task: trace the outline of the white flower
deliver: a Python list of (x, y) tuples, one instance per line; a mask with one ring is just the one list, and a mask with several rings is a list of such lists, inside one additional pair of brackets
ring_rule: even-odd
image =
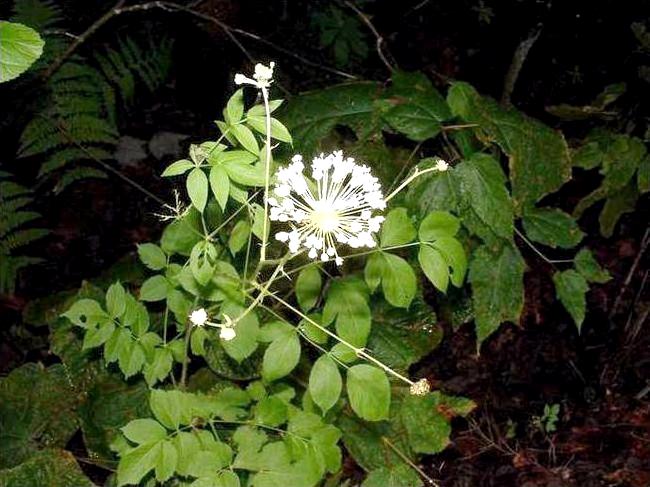
[(220, 338), (226, 341), (230, 341), (236, 337), (236, 334), (235, 329), (229, 326), (222, 326), (220, 330)]
[(343, 260), (338, 254), (336, 244), (346, 244), (353, 248), (377, 246), (372, 235), (379, 231), (381, 224), (384, 220), (384, 216), (373, 216), (373, 211), (385, 209), (386, 205), (378, 179), (372, 175), (368, 166), (356, 164), (353, 158), (344, 158), (342, 151), (336, 152), (314, 158), (311, 165), (311, 178), (307, 179), (303, 174), (304, 167), (302, 156), (296, 155), (287, 167), (279, 169), (277, 173), (277, 183), (273, 191), (275, 196), (267, 199), (271, 208), (269, 218), (274, 221), (289, 222), (292, 228), (291, 232), (278, 232), (275, 236), (278, 241), (287, 242), (291, 252), (296, 253), (302, 248), (307, 249), (309, 257), (325, 262), (333, 258), (339, 266)]
[(208, 319), (207, 311), (203, 308), (195, 310), (190, 314), (189, 318), (191, 323), (196, 326), (201, 327), (205, 325)]
[(448, 163), (441, 159), (439, 159), (436, 161), (435, 168), (436, 170), (442, 172), (447, 171), (449, 167)]
[(234, 83), (238, 85), (245, 84), (249, 84), (261, 89), (262, 88), (268, 88), (273, 81), (273, 72), (275, 64), (274, 62), (270, 62), (268, 67), (260, 63), (256, 64), (254, 73), (252, 79), (240, 73), (235, 74)]

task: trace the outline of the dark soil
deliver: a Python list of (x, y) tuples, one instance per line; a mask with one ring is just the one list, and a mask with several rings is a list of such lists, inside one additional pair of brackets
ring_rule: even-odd
[[(585, 242), (613, 277), (609, 283), (595, 286), (588, 296), (588, 314), (580, 334), (554, 296), (550, 267), (520, 242), (529, 267), (526, 277), (526, 308), (520, 326), (505, 325), (476, 353), (476, 341), (471, 324), (454, 331), (449, 323), (442, 344), (414, 370), (446, 392), (471, 397), (479, 405), (468, 421), (460, 420), (455, 425), (452, 446), (442, 454), (424, 459), (425, 470), (445, 486), (650, 486), (650, 335), (639, 304), (648, 302), (647, 280), (650, 264), (648, 253), (637, 261), (649, 217), (647, 197), (638, 203), (636, 212), (624, 216), (612, 239), (598, 237), (596, 208), (580, 222), (589, 236)], [(645, 61), (629, 25), (649, 18), (649, 2), (505, 0), (501, 2), (407, 0), (399, 2), (365, 1), (361, 5), (385, 40), (386, 47), (402, 69), (422, 70), (443, 89), (447, 78), (468, 80), (482, 92), (500, 98), (504, 78), (516, 46), (541, 24), (542, 31), (525, 64), (513, 95), (514, 105), (560, 128), (570, 137), (581, 137), (593, 125), (589, 122), (561, 124), (545, 112), (544, 106), (561, 103), (588, 104), (607, 84), (624, 81), (629, 87), (621, 101), (618, 127), (632, 125), (633, 135), (644, 136), (648, 86), (636, 73)], [(22, 362), (47, 358), (46, 329), (16, 333), (21, 311), (27, 300), (74, 287), (100, 273), (142, 242), (155, 240), (159, 235), (158, 204), (115, 177), (104, 181), (80, 182), (62, 195), (45, 199), (40, 209), (54, 234), (32, 249), (35, 255), (47, 255), (46, 263), (23, 272), (16, 295), (0, 299), (4, 325), (0, 333), (0, 373), (6, 373)], [(119, 19), (97, 35), (96, 44), (116, 30), (132, 33), (146, 28), (163, 29), (176, 39), (172, 79), (161, 93), (141, 98), (122, 120), (121, 133), (147, 140), (160, 131), (178, 132), (199, 140), (215, 132), (212, 123), (228, 96), (230, 76), (248, 65), (244, 56), (216, 27), (199, 28), (195, 20), (174, 14), (153, 11)], [(273, 2), (206, 0), (199, 8), (233, 26), (244, 28), (315, 62), (332, 66), (332, 57), (318, 45), (318, 38), (309, 21), (312, 12), (330, 2)], [(282, 55), (266, 45), (246, 39), (245, 45), (256, 59), (276, 59), (282, 67), (280, 84), (291, 92), (328, 85), (342, 79)], [(151, 158), (123, 171), (157, 195), (171, 202), (169, 184), (157, 176), (170, 161)], [(80, 32), (114, 2), (71, 0), (64, 2), (72, 33)], [(365, 78), (387, 79), (387, 72), (375, 54), (373, 37), (369, 37), (369, 59), (341, 68)], [(547, 404), (561, 406), (555, 432), (546, 432), (534, 423)], [(589, 190), (589, 181), (579, 181), (559, 196), (558, 203), (568, 207)], [(10, 162), (16, 150), (15, 139), (4, 122), (0, 157)], [(24, 164), (15, 169), (26, 183), (32, 179), (36, 168)], [(9, 109), (8, 118), (21, 119)]]

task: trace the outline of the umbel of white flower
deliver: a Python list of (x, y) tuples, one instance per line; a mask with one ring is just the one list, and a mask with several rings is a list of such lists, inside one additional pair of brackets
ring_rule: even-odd
[(283, 231), (276, 233), (275, 238), (282, 242), (288, 242), (289, 249), (293, 254), (306, 249), (310, 258), (326, 261), (334, 259), (338, 266), (344, 261), (337, 252), (337, 245), (343, 244), (356, 248), (377, 246), (373, 234), (378, 232), (385, 217), (373, 213), (385, 209), (386, 205), (379, 181), (372, 175), (369, 167), (355, 163), (353, 158), (344, 156), (341, 150), (327, 155), (322, 154), (314, 158), (311, 164), (311, 177), (307, 178), (303, 173), (305, 167), (301, 155), (295, 155), (289, 165), (278, 170), (276, 177), (277, 183), (273, 190), (274, 197), (267, 199), (271, 208), (269, 218), (274, 221), (289, 222), (292, 231)]
[(273, 80), (273, 73), (275, 65), (274, 61), (270, 63), (268, 67), (260, 63), (256, 64), (254, 73), (252, 79), (240, 73), (235, 74), (234, 82), (238, 85), (245, 84), (253, 85), (258, 88), (268, 88)]
[(203, 308), (194, 310), (189, 316), (189, 319), (192, 324), (197, 327), (210, 326), (215, 327), (220, 329), (220, 338), (226, 341), (230, 341), (236, 337), (236, 333), (234, 328), (234, 324), (228, 315), (224, 315), (224, 323), (219, 324), (209, 321), (207, 311)]

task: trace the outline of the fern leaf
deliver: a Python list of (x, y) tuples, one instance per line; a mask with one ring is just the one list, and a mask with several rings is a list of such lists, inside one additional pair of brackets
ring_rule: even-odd
[(64, 173), (58, 181), (54, 189), (54, 194), (59, 194), (71, 184), (79, 180), (94, 178), (105, 178), (108, 176), (102, 171), (94, 168), (86, 167), (77, 167)]
[(39, 218), (40, 218), (41, 214), (31, 211), (20, 211), (16, 212), (3, 213), (0, 217), (0, 237), (3, 237), (23, 225)]

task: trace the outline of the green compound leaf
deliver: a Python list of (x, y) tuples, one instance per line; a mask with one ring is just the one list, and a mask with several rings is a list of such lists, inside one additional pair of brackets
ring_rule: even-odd
[(406, 208), (397, 208), (390, 211), (382, 225), (381, 231), (380, 244), (382, 248), (401, 245), (409, 243), (416, 238), (416, 230), (408, 216)]
[(295, 330), (283, 334), (271, 342), (264, 355), (262, 367), (262, 376), (266, 381), (270, 382), (286, 376), (295, 368), (299, 361), (301, 350), (300, 341)]
[(142, 301), (146, 301), (151, 302), (160, 301), (166, 298), (168, 294), (173, 288), (165, 277), (161, 275), (156, 275), (147, 279), (141, 286), (139, 299)]
[(298, 303), (303, 311), (308, 311), (315, 306), (320, 296), (322, 285), (322, 279), (319, 269), (315, 266), (311, 266), (304, 269), (300, 272), (296, 281), (295, 292)]
[(601, 267), (594, 257), (590, 249), (582, 248), (574, 258), (574, 264), (577, 271), (589, 282), (602, 284), (611, 280), (611, 276), (609, 272)]
[(327, 355), (322, 355), (315, 362), (310, 373), (308, 390), (313, 400), (321, 409), (324, 414), (335, 405), (340, 396), (342, 389), (342, 379), (337, 364)]
[(381, 370), (375, 367), (365, 364), (361, 364), (350, 367), (347, 372), (347, 392), (351, 407), (358, 416), (368, 421), (380, 421), (388, 418), (391, 394), (389, 381), (385, 373)]
[(0, 83), (14, 79), (24, 72), (41, 56), (45, 42), (34, 29), (21, 24), (3, 21), (0, 21)]
[(527, 235), (531, 240), (554, 248), (558, 247), (563, 248), (572, 248), (579, 244), (585, 234), (581, 231), (574, 218), (559, 209), (553, 208), (532, 208), (525, 210), (522, 222)]
[(523, 276), (525, 268), (525, 263), (516, 247), (509, 245), (504, 245), (496, 251), (487, 246), (483, 245), (474, 252), (470, 263), (469, 280), (472, 286), (477, 336), (479, 344), (498, 329), (499, 325), (506, 321), (518, 322), (523, 306), (524, 299)]
[(395, 487), (421, 487), (423, 484), (418, 473), (409, 466), (404, 463), (393, 467), (384, 467), (371, 471), (362, 485), (362, 487), (384, 487), (388, 486)]
[(232, 254), (235, 255), (244, 248), (248, 241), (251, 234), (251, 228), (249, 223), (245, 220), (241, 220), (236, 223), (231, 232), (228, 241), (228, 247)]
[(589, 289), (589, 286), (583, 275), (572, 269), (555, 273), (553, 279), (557, 296), (572, 317), (579, 331), (584, 320), (586, 312), (586, 294)]
[(230, 126), (231, 132), (235, 138), (244, 148), (250, 152), (255, 155), (259, 154), (259, 145), (255, 136), (251, 130), (247, 127), (240, 124)]
[(121, 430), (127, 439), (137, 444), (143, 444), (156, 442), (167, 437), (167, 430), (158, 422), (152, 419), (146, 418), (133, 420), (126, 425)]
[(219, 205), (223, 209), (225, 209), (227, 203), (230, 190), (230, 180), (227, 171), (223, 166), (218, 165), (212, 167), (210, 170), (209, 179), (210, 187)]
[(106, 307), (110, 315), (115, 318), (119, 317), (126, 311), (126, 292), (123, 286), (118, 281), (109, 287), (106, 293)]
[(421, 241), (426, 241), (430, 242), (442, 237), (454, 237), (460, 228), (460, 222), (458, 218), (445, 211), (431, 211), (424, 219), (421, 223), (419, 229), (419, 237)]
[(431, 283), (439, 290), (444, 293), (446, 293), (449, 280), (449, 266), (445, 258), (440, 251), (428, 245), (421, 245), (418, 255), (418, 260), (422, 270)]
[(386, 252), (380, 252), (371, 255), (367, 262), (365, 270), (365, 279), (372, 291), (381, 283), (384, 295), (387, 301), (394, 306), (404, 308), (408, 308), (415, 295), (417, 288), (417, 279), (414, 271), (407, 261), (400, 257)]
[(341, 278), (332, 280), (323, 310), (323, 325), (329, 325), (336, 320), (336, 330), (340, 337), (357, 347), (365, 346), (371, 326), (371, 312), (368, 302), (367, 287), (361, 280), (354, 278)]
[(186, 188), (191, 201), (194, 206), (199, 212), (203, 212), (207, 203), (208, 191), (208, 179), (202, 169), (198, 168), (194, 168), (187, 177), (186, 184)]
[(478, 124), (477, 136), (489, 142), (496, 142), (509, 157), (513, 199), (516, 212), (520, 215), (525, 207), (530, 207), (546, 195), (559, 189), (571, 177), (571, 163), (566, 142), (561, 134), (538, 121), (528, 117), (513, 109), (503, 108), (490, 98), (483, 97), (469, 84), (462, 82), (455, 82), (448, 92), (447, 101), (453, 113), (468, 122)]
[(137, 246), (138, 255), (142, 263), (150, 269), (155, 271), (157, 270), (161, 270), (167, 266), (167, 257), (163, 250), (158, 245), (151, 243), (147, 243), (145, 244), (141, 244)]

